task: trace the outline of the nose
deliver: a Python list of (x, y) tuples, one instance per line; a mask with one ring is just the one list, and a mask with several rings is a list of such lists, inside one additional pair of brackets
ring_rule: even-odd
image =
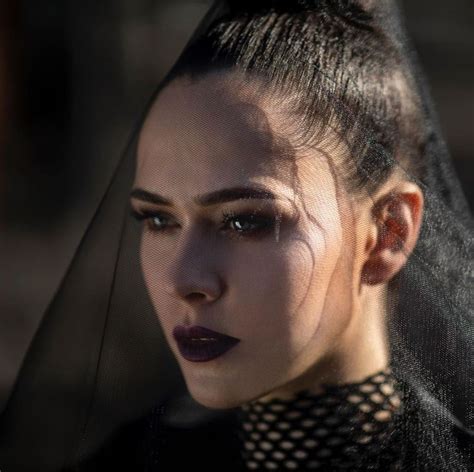
[(185, 240), (180, 256), (175, 260), (168, 274), (167, 283), (165, 289), (168, 294), (186, 303), (191, 306), (195, 306), (212, 302), (220, 297), (224, 289), (224, 285), (223, 281), (216, 270), (216, 264), (220, 257), (214, 245), (209, 243), (207, 234), (198, 227), (195, 231), (191, 231), (189, 238)]
[(221, 282), (217, 274), (213, 273), (194, 270), (176, 277), (170, 282), (166, 288), (166, 292), (170, 295), (183, 301), (191, 305), (198, 305), (211, 302), (219, 298), (222, 291)]
[(169, 276), (165, 291), (170, 295), (193, 306), (212, 302), (216, 300), (221, 296), (224, 289), (224, 285), (223, 281), (214, 267), (215, 257), (215, 251), (200, 244), (189, 244), (178, 259), (175, 262)]

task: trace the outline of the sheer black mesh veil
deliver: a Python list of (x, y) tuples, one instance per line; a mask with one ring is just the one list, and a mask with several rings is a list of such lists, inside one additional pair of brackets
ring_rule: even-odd
[[(202, 20), (174, 67), (155, 91), (133, 131), (128, 145), (80, 244), (60, 287), (44, 316), (27, 354), (0, 421), (0, 468), (8, 470), (71, 470), (92, 455), (123, 426), (145, 416), (153, 406), (183, 390), (183, 382), (174, 358), (167, 346), (144, 285), (138, 254), (141, 226), (130, 217), (129, 197), (134, 178), (138, 135), (144, 119), (154, 99), (186, 57), (185, 53), (211, 24), (234, 9), (256, 9), (255, 4), (284, 5), (289, 2), (238, 2), (216, 1)], [(394, 370), (397, 376), (418, 386), (435, 413), (434, 418), (448, 417), (468, 428), (474, 428), (474, 316), (472, 302), (472, 222), (468, 206), (452, 166), (449, 154), (441, 133), (429, 89), (403, 26), (397, 4), (389, 0), (352, 2), (348, 1), (320, 2), (294, 2), (314, 8), (323, 3), (332, 3), (336, 11), (357, 3), (373, 10), (373, 20), (386, 30), (409, 63), (422, 102), (427, 139), (422, 150), (425, 163), (422, 175), (416, 176), (405, 170), (409, 179), (418, 183), (425, 196), (424, 222), (418, 243), (406, 266), (397, 278), (399, 296), (390, 321), (390, 339)], [(431, 447), (433, 430), (450, 451), (449, 459), (456, 461), (449, 470), (469, 470), (466, 457), (457, 450), (450, 431), (436, 426), (436, 420), (427, 429), (425, 447)], [(383, 148), (373, 148), (371, 158), (389, 162), (391, 157)], [(384, 178), (372, 168), (360, 168), (369, 180)], [(366, 135), (366, 144), (372, 142), (369, 129)]]

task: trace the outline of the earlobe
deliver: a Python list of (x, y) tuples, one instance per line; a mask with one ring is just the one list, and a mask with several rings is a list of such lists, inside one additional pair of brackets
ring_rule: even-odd
[(373, 285), (387, 282), (392, 278), (402, 269), (415, 246), (417, 241), (421, 224), (423, 201), (423, 197), (420, 187), (410, 182), (403, 182), (398, 185), (387, 194), (377, 200), (372, 208), (373, 224), (370, 234), (370, 238), (373, 242), (367, 246), (367, 257), (362, 269), (361, 282), (368, 285)]

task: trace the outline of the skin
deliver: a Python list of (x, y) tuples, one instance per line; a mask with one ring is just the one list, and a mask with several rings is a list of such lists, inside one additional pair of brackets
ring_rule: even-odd
[[(288, 397), (304, 387), (318, 393), (322, 383), (341, 383), (359, 380), (386, 366), (389, 362), (386, 329), (386, 301), (387, 283), (404, 265), (416, 242), (421, 221), (423, 198), (420, 188), (394, 174), (372, 199), (348, 194), (338, 177), (338, 164), (347, 149), (338, 141), (327, 139), (308, 150), (291, 153), (290, 119), (281, 108), (279, 101), (231, 72), (215, 72), (193, 82), (186, 78), (176, 79), (161, 91), (150, 111), (140, 134), (134, 188), (165, 196), (173, 201), (171, 207), (145, 201), (139, 195), (130, 199), (135, 213), (145, 214), (140, 256), (146, 286), (168, 343), (180, 366), (190, 393), (196, 401), (210, 408), (231, 408), (258, 398)], [(192, 363), (181, 356), (171, 332), (176, 324), (196, 324), (242, 339), (239, 344), (223, 355), (209, 362)], [(193, 201), (193, 197), (224, 188), (254, 185), (264, 186), (278, 196), (277, 200), (246, 199), (203, 207)], [(237, 218), (223, 225), (221, 213), (230, 211), (247, 215), (255, 210), (275, 223), (261, 233), (249, 232), (248, 220)]]

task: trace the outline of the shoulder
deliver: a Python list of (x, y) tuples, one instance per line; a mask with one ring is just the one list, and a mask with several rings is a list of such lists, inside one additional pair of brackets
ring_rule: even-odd
[(414, 470), (446, 471), (451, 470), (467, 471), (472, 469), (474, 462), (474, 431), (466, 426), (420, 384), (415, 382), (401, 382), (401, 386), (405, 397), (403, 411), (400, 417), (400, 428), (405, 450), (405, 457), (407, 464)]
[[(192, 467), (203, 466), (209, 470), (225, 470), (229, 472), (235, 472), (245, 470), (241, 458), (237, 432), (239, 423), (236, 410), (213, 410), (205, 408), (195, 402), (186, 394), (162, 406), (158, 418), (150, 422), (155, 425), (149, 432), (148, 448), (149, 462), (159, 470), (177, 470), (183, 468), (188, 470)], [(151, 466), (149, 470), (156, 470)]]

